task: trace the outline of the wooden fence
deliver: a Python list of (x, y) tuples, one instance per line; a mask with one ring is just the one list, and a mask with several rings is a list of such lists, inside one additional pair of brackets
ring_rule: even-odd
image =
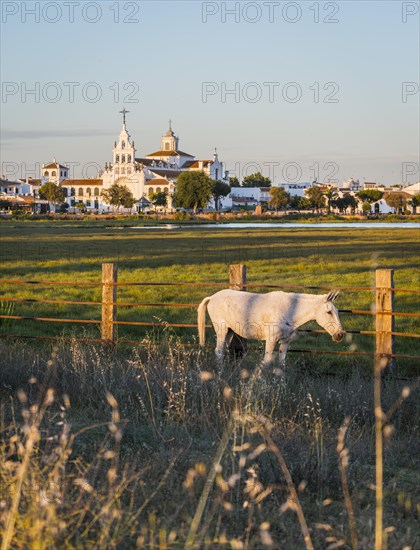
[[(121, 325), (149, 327), (161, 326), (183, 328), (196, 328), (197, 324), (132, 321), (118, 321), (118, 307), (154, 307), (197, 308), (198, 304), (188, 303), (156, 303), (118, 302), (118, 287), (151, 286), (227, 287), (226, 283), (193, 283), (171, 282), (155, 283), (151, 282), (123, 283), (118, 282), (118, 271), (117, 264), (102, 264), (102, 282), (33, 281), (29, 280), (0, 279), (0, 284), (29, 285), (63, 285), (102, 287), (102, 298), (101, 302), (87, 301), (53, 300), (24, 298), (0, 297), (0, 302), (21, 302), (78, 305), (94, 305), (101, 306), (102, 314), (100, 319), (74, 319), (43, 317), (30, 317), (15, 315), (0, 315), (0, 319), (56, 323), (101, 324), (101, 339), (87, 338), (80, 338), (81, 341), (113, 344), (118, 342), (117, 327)], [(374, 315), (376, 319), (375, 330), (348, 330), (349, 333), (375, 336), (375, 352), (351, 351), (316, 350), (303, 349), (290, 351), (305, 353), (317, 353), (341, 355), (362, 355), (386, 358), (390, 365), (397, 358), (420, 359), (418, 355), (395, 355), (395, 338), (420, 338), (420, 334), (395, 332), (395, 317), (420, 317), (420, 313), (407, 313), (394, 311), (394, 293), (420, 294), (419, 290), (394, 288), (393, 270), (380, 269), (376, 271), (375, 287), (335, 287), (341, 290), (358, 291), (372, 291), (375, 295), (375, 310), (342, 309), (338, 312), (356, 315)], [(301, 291), (315, 290), (328, 291), (331, 287), (317, 286), (252, 284), (247, 282), (246, 266), (242, 264), (230, 265), (229, 274), (229, 287), (238, 290), (246, 290), (255, 288), (296, 290)], [(30, 338), (42, 340), (63, 340), (63, 337), (24, 336), (2, 333), (0, 337), (9, 337)], [(243, 347), (247, 344), (239, 337), (231, 343), (233, 347)], [(300, 329), (300, 332), (325, 333), (326, 330)], [(141, 344), (142, 342), (123, 339), (126, 344)]]

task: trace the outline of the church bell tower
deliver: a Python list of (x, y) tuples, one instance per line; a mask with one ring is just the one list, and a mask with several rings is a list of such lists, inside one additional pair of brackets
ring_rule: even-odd
[(119, 178), (132, 174), (135, 170), (135, 151), (134, 141), (130, 141), (130, 136), (126, 128), (126, 114), (129, 112), (125, 108), (120, 112), (123, 116), (123, 125), (117, 142), (115, 142), (113, 152), (113, 160), (112, 169), (114, 176), (114, 181)]

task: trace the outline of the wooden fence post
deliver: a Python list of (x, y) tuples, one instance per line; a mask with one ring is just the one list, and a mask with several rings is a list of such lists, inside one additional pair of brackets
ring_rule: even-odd
[(246, 290), (246, 285), (247, 281), (246, 274), (246, 266), (243, 264), (233, 264), (229, 266), (229, 285), (230, 289), (237, 290), (242, 290), (240, 291)]
[[(245, 291), (247, 287), (246, 266), (243, 264), (233, 264), (229, 266), (229, 288), (234, 290)], [(231, 355), (236, 356), (240, 356), (246, 351), (247, 347), (247, 339), (241, 337), (235, 333), (233, 333), (229, 343), (229, 337), (228, 335), (229, 349)]]
[(117, 317), (117, 306), (115, 305), (117, 298), (117, 286), (114, 284), (117, 283), (117, 264), (111, 263), (107, 264), (102, 264), (102, 312), (101, 335), (102, 341), (109, 343), (114, 343), (116, 334), (116, 326), (114, 323)]
[[(394, 332), (395, 322), (392, 312), (394, 311), (394, 292), (390, 289), (394, 289), (394, 270), (390, 269), (378, 269), (376, 272), (376, 329), (376, 354), (394, 354), (394, 336), (390, 333)], [(380, 361), (384, 368), (387, 367), (394, 371), (395, 367), (395, 362), (394, 358), (389, 358), (385, 361)], [(377, 355), (377, 360), (379, 359), (379, 355)]]

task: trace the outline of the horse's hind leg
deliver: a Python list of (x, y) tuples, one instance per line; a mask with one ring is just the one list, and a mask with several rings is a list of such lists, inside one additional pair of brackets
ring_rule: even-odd
[(223, 360), (224, 352), (226, 344), (226, 337), (228, 333), (228, 328), (223, 321), (218, 327), (216, 331), (217, 342), (216, 344), (215, 353), (218, 363), (221, 363)]
[(247, 349), (247, 340), (243, 338), (236, 334), (233, 330), (229, 328), (226, 339), (226, 347), (228, 348), (230, 357), (232, 359), (238, 359), (242, 358)]

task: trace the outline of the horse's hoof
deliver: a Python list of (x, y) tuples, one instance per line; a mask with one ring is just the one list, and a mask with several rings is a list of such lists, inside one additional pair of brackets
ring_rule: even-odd
[(277, 377), (283, 380), (284, 380), (285, 376), (285, 370), (281, 368), (274, 368), (273, 370), (273, 374)]

